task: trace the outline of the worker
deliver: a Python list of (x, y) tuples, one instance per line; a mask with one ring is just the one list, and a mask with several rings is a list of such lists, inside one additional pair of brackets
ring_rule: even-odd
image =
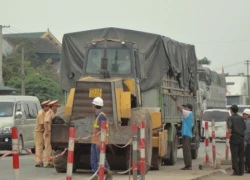
[(192, 162), (191, 147), (191, 143), (193, 134), (192, 130), (194, 125), (194, 119), (192, 111), (193, 106), (190, 104), (189, 103), (181, 106), (177, 102), (177, 97), (175, 97), (171, 96), (176, 103), (178, 111), (182, 114), (183, 118), (182, 123), (182, 131), (181, 129), (182, 135), (183, 153), (184, 162), (185, 166), (180, 170), (192, 170)]
[(59, 106), (58, 101), (56, 100), (52, 101), (47, 105), (50, 107), (50, 110), (46, 112), (44, 120), (44, 127), (45, 129), (44, 134), (45, 148), (44, 152), (45, 156), (44, 161), (44, 167), (47, 168), (53, 168), (54, 166), (52, 160), (50, 158), (51, 154), (52, 156), (51, 139), (51, 126), (53, 118), (54, 118), (57, 111), (57, 109)]
[(245, 121), (246, 127), (245, 134), (244, 132), (245, 148), (245, 167), (246, 165), (245, 169), (247, 173), (250, 173), (250, 109), (245, 109), (243, 112), (243, 117)]
[(43, 163), (42, 158), (44, 143), (43, 135), (44, 131), (44, 120), (45, 114), (49, 109), (48, 103), (51, 101), (49, 100), (42, 102), (41, 105), (42, 109), (40, 110), (39, 111), (36, 119), (36, 123), (34, 131), (34, 135), (35, 149), (36, 160), (35, 161), (35, 167), (43, 167)]
[(244, 135), (246, 127), (243, 117), (237, 114), (239, 109), (237, 105), (233, 105), (230, 107), (230, 111), (232, 115), (228, 118), (228, 123), (227, 121), (228, 126), (228, 130), (230, 134), (230, 146), (232, 161), (232, 167), (233, 171), (234, 171), (232, 175), (236, 176), (240, 176), (244, 174)]
[[(91, 141), (91, 164), (92, 170), (95, 174), (97, 170), (98, 170), (100, 157), (100, 143), (101, 145), (100, 138), (101, 126), (103, 121), (107, 121), (107, 120), (106, 116), (102, 110), (102, 108), (104, 105), (103, 99), (99, 97), (96, 97), (92, 102), (92, 106), (95, 113), (95, 118), (96, 118), (93, 125), (93, 137)], [(105, 168), (107, 172), (107, 174), (105, 180), (111, 180), (112, 178), (112, 176), (109, 165), (106, 159), (105, 160)], [(98, 176), (96, 176), (91, 179), (93, 180), (98, 180)]]

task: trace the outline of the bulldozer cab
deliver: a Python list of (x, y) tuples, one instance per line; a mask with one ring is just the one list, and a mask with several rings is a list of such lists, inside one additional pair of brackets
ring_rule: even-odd
[(88, 46), (87, 53), (87, 59), (85, 73), (87, 75), (93, 76), (97, 76), (103, 73), (104, 72), (108, 73), (111, 77), (134, 77), (138, 74), (139, 74), (136, 70), (136, 61), (138, 61), (136, 54), (137, 54), (135, 46), (135, 44), (131, 42), (128, 42), (120, 40), (103, 39), (101, 40), (93, 40), (91, 44)]

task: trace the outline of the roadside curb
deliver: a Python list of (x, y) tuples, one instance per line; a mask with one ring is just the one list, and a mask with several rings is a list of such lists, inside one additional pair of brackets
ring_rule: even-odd
[(226, 167), (224, 168), (216, 169), (208, 173), (195, 177), (189, 180), (199, 180), (199, 179), (207, 177), (213, 175), (217, 173), (223, 173), (221, 171), (223, 170), (228, 171), (226, 170), (231, 170), (231, 167)]

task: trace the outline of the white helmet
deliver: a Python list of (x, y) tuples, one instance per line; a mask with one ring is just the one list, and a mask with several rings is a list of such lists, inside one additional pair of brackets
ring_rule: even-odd
[(250, 115), (250, 109), (244, 109), (243, 114), (245, 114)]
[(92, 105), (93, 104), (97, 106), (103, 106), (104, 105), (103, 100), (102, 98), (98, 97), (94, 98), (94, 100), (92, 101)]

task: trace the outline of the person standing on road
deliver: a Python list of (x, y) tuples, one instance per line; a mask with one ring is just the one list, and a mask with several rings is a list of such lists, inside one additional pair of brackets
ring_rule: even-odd
[[(91, 142), (91, 164), (92, 170), (94, 173), (97, 172), (99, 166), (100, 154), (100, 143), (101, 145), (100, 138), (101, 126), (103, 121), (107, 121), (106, 115), (105, 114), (102, 110), (103, 105), (104, 107), (103, 99), (99, 97), (96, 97), (92, 102), (92, 106), (95, 113), (95, 118), (96, 118), (93, 125), (93, 136)], [(105, 160), (105, 168), (107, 171), (107, 175), (105, 179), (106, 180), (112, 180), (112, 176), (109, 165), (106, 159)], [(93, 180), (98, 180), (98, 176), (96, 176), (91, 179)]]
[(244, 133), (245, 147), (245, 164), (247, 173), (250, 173), (250, 109), (245, 109), (243, 113), (243, 117), (245, 121), (246, 126), (245, 135)]
[(52, 119), (54, 118), (57, 111), (57, 109), (59, 105), (57, 100), (53, 101), (52, 101), (48, 104), (51, 109), (50, 110), (46, 112), (44, 120), (44, 127), (45, 129), (44, 134), (45, 148), (44, 152), (45, 156), (44, 161), (44, 167), (47, 168), (53, 168), (54, 166), (50, 157), (52, 153), (51, 142), (51, 129)]
[(244, 174), (244, 134), (246, 127), (243, 117), (237, 114), (239, 109), (237, 105), (232, 105), (230, 109), (231, 114), (232, 114), (228, 119), (228, 128), (230, 135), (230, 146), (232, 161), (232, 168), (234, 171), (232, 175), (236, 175), (240, 176)]
[(35, 161), (35, 167), (43, 167), (43, 162), (42, 157), (43, 153), (44, 141), (43, 137), (44, 129), (44, 120), (45, 114), (49, 109), (48, 102), (49, 104), (50, 100), (46, 101), (45, 101), (42, 103), (41, 104), (42, 109), (40, 110), (39, 111), (37, 116), (36, 123), (34, 131), (34, 135), (35, 149), (36, 160)]
[(191, 146), (192, 136), (193, 132), (192, 131), (194, 123), (194, 119), (192, 111), (192, 107), (194, 107), (190, 104), (189, 103), (182, 106), (177, 103), (177, 97), (173, 97), (172, 95), (173, 100), (176, 102), (178, 111), (182, 113), (183, 118), (182, 123), (182, 139), (183, 151), (183, 155), (185, 167), (181, 168), (181, 170), (192, 170), (192, 163)]

